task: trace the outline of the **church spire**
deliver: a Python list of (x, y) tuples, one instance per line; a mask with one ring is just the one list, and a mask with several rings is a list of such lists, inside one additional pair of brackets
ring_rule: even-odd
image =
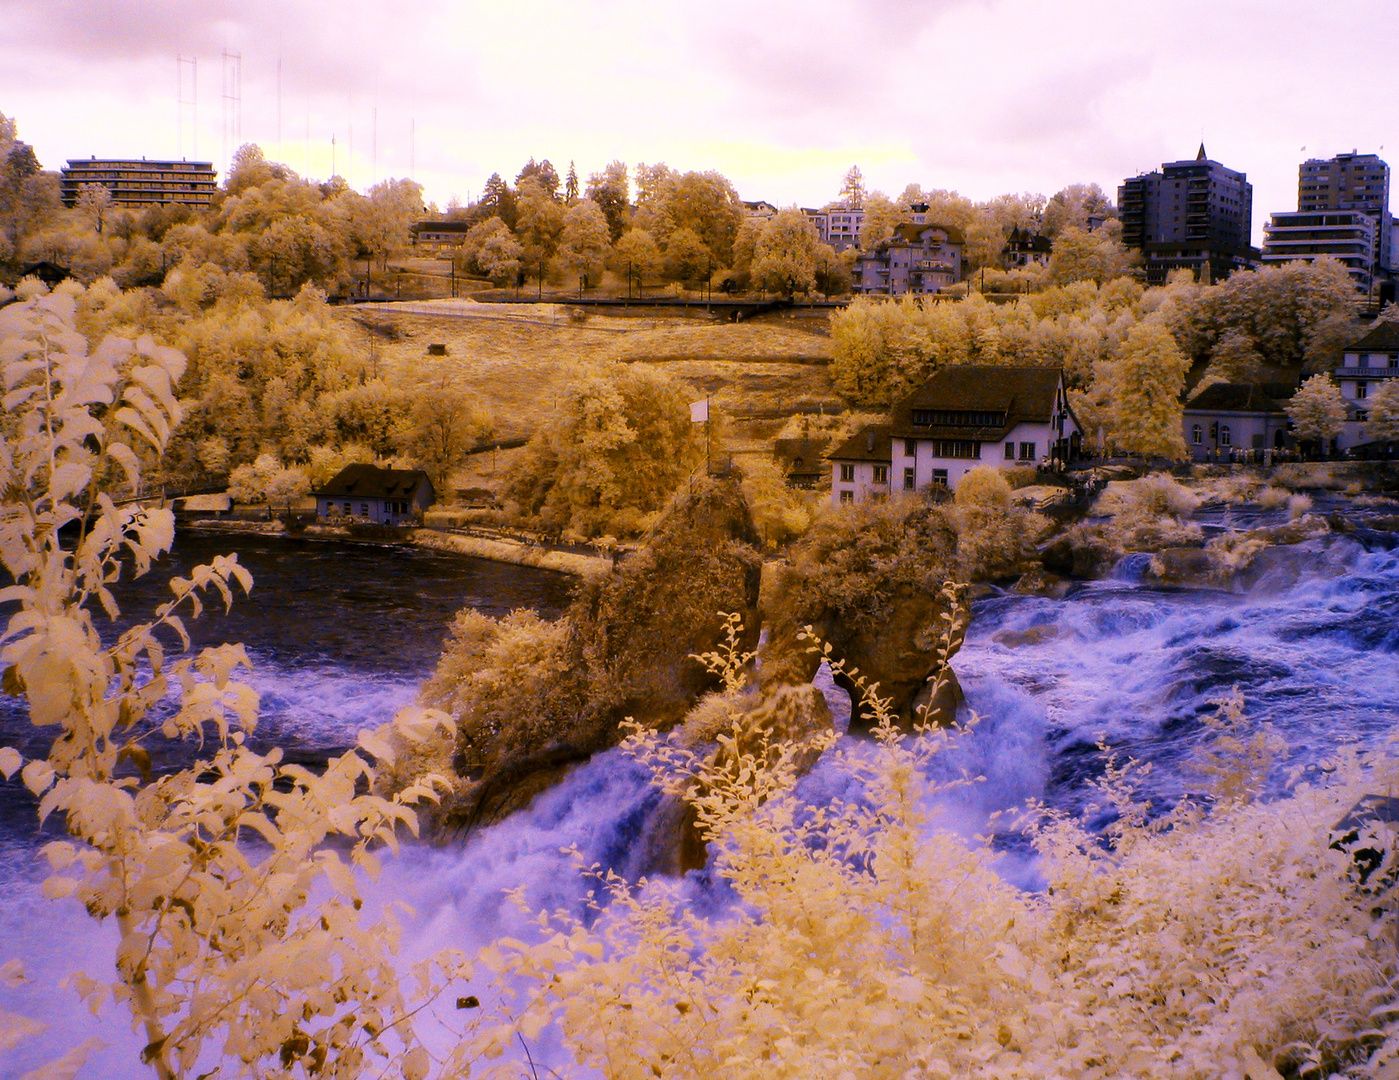
[(1199, 161), (1207, 161), (1208, 158), (1203, 141), (1202, 141), (1199, 147), (1196, 160)]

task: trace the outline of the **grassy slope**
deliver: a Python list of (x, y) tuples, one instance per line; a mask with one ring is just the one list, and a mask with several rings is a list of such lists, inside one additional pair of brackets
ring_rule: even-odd
[[(579, 323), (560, 305), (475, 304), (466, 300), (342, 310), (342, 316), (378, 353), (381, 369), (388, 378), (414, 381), (445, 369), (454, 381), (474, 391), (495, 413), (502, 438), (530, 435), (542, 411), (541, 406), (564, 389), (576, 362), (612, 360), (657, 363), (692, 387), (697, 397), (707, 393), (726, 425), (731, 451), (759, 452), (787, 417), (799, 412), (840, 411), (844, 406), (832, 388), (826, 369), (831, 353), (825, 317), (786, 318), (770, 315), (737, 324), (710, 321), (697, 311), (694, 316), (648, 314), (637, 318), (593, 314)], [(401, 337), (390, 341), (361, 327), (356, 318), (392, 323)], [(468, 469), (460, 483), (491, 485), (490, 465), (483, 460), (480, 473)], [(428, 344), (446, 345), (446, 358), (428, 357)], [(505, 454), (496, 465), (503, 470)]]

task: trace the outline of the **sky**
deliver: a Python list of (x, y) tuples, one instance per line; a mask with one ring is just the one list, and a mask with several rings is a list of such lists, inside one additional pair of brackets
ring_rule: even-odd
[(476, 198), (492, 171), (512, 180), (529, 157), (552, 160), (562, 177), (572, 160), (582, 181), (612, 160), (721, 171), (745, 199), (818, 207), (836, 197), (849, 166), (858, 164), (869, 188), (896, 195), (910, 182), (983, 200), (1005, 192), (1053, 193), (1070, 183), (1097, 183), (1113, 197), (1122, 179), (1195, 154), (1202, 139), (1211, 158), (1246, 174), (1254, 186), (1254, 242), (1271, 211), (1296, 209), (1297, 166), (1303, 159), (1359, 149), (1399, 163), (1399, 95), (1394, 94), (1399, 3), (1381, 0), (707, 0), (700, 5), (648, 0), (399, 0), (0, 0), (0, 106), (48, 169), (89, 156), (210, 159), (220, 171), (240, 142), (257, 142), (269, 156), (314, 179), (338, 172), (361, 190), (386, 177), (411, 176), (439, 207)]

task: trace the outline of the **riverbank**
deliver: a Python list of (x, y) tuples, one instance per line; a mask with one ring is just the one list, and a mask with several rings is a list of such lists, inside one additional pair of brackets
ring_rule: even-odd
[(410, 529), (394, 535), (374, 536), (360, 535), (349, 527), (330, 525), (310, 525), (294, 534), (278, 521), (267, 522), (212, 519), (196, 519), (180, 525), (181, 529), (241, 535), (276, 536), (295, 536), (303, 538), (402, 544), (459, 554), (475, 558), (581, 576), (611, 568), (611, 560), (605, 557), (562, 551), (501, 538), (497, 539), (427, 528)]

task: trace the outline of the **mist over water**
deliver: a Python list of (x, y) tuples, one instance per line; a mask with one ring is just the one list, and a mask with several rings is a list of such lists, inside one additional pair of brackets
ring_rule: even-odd
[[(1243, 695), (1250, 724), (1267, 723), (1288, 742), (1287, 760), (1278, 762), (1272, 790), (1282, 792), (1287, 769), (1318, 764), (1345, 741), (1373, 745), (1390, 734), (1399, 715), (1399, 554), (1377, 538), (1330, 537), (1279, 550), (1247, 591), (1170, 589), (1143, 584), (1143, 567), (1128, 559), (1109, 580), (1075, 585), (1063, 600), (1005, 593), (977, 601), (969, 637), (953, 663), (979, 722), (933, 763), (934, 779), (949, 779), (965, 769), (982, 780), (938, 799), (938, 825), (970, 838), (986, 829), (995, 812), (1020, 808), (1029, 797), (1081, 812), (1090, 800), (1086, 783), (1102, 772), (1104, 739), (1121, 757), (1131, 756), (1153, 765), (1143, 789), (1163, 806), (1200, 788), (1188, 760), (1207, 738), (1200, 718), (1236, 685)], [(332, 546), (291, 556), (271, 549), (259, 575), (259, 614), (223, 619), (222, 637), (249, 641), (266, 733), (308, 752), (330, 752), (353, 742), (354, 731), (386, 720), (430, 670), (451, 614), (479, 590), (502, 590), (482, 603), (498, 613), (520, 605), (559, 609), (567, 584), (493, 566), (503, 576), (484, 585), (458, 577), (459, 561), (441, 556), (401, 564), (364, 555), (363, 579), (352, 584), (343, 568), (361, 553), (335, 553)], [(616, 750), (576, 769), (523, 812), (451, 845), (407, 849), (368, 887), (371, 904), (402, 900), (415, 910), (406, 919), (404, 966), (447, 945), (469, 950), (501, 935), (527, 931), (528, 918), (503, 897), (523, 885), (526, 907), (581, 912), (590, 887), (563, 849), (576, 847), (583, 862), (634, 877), (653, 864), (659, 798), (642, 769)], [(125, 1019), (111, 1011), (95, 1021), (53, 984), (62, 971), (83, 965), (99, 977), (109, 972), (113, 931), (95, 924), (71, 905), (49, 904), (38, 897), (33, 821), (12, 805), (0, 831), (0, 933), (18, 943), (37, 982), (32, 990), (0, 994), (0, 1007), (54, 1021), (49, 1049), (74, 1045), (94, 1029), (112, 1044), (85, 1076), (143, 1076)], [(721, 910), (732, 898), (703, 872), (665, 886), (701, 910)], [(815, 802), (848, 792), (849, 780), (830, 760), (802, 780), (801, 796)], [(1033, 865), (1009, 841), (1002, 871), (1012, 882), (1034, 885)], [(39, 1058), (31, 1050), (0, 1076), (17, 1075)], [(841, 747), (859, 755), (869, 744), (845, 737)], [(553, 596), (554, 608), (518, 596)]]

